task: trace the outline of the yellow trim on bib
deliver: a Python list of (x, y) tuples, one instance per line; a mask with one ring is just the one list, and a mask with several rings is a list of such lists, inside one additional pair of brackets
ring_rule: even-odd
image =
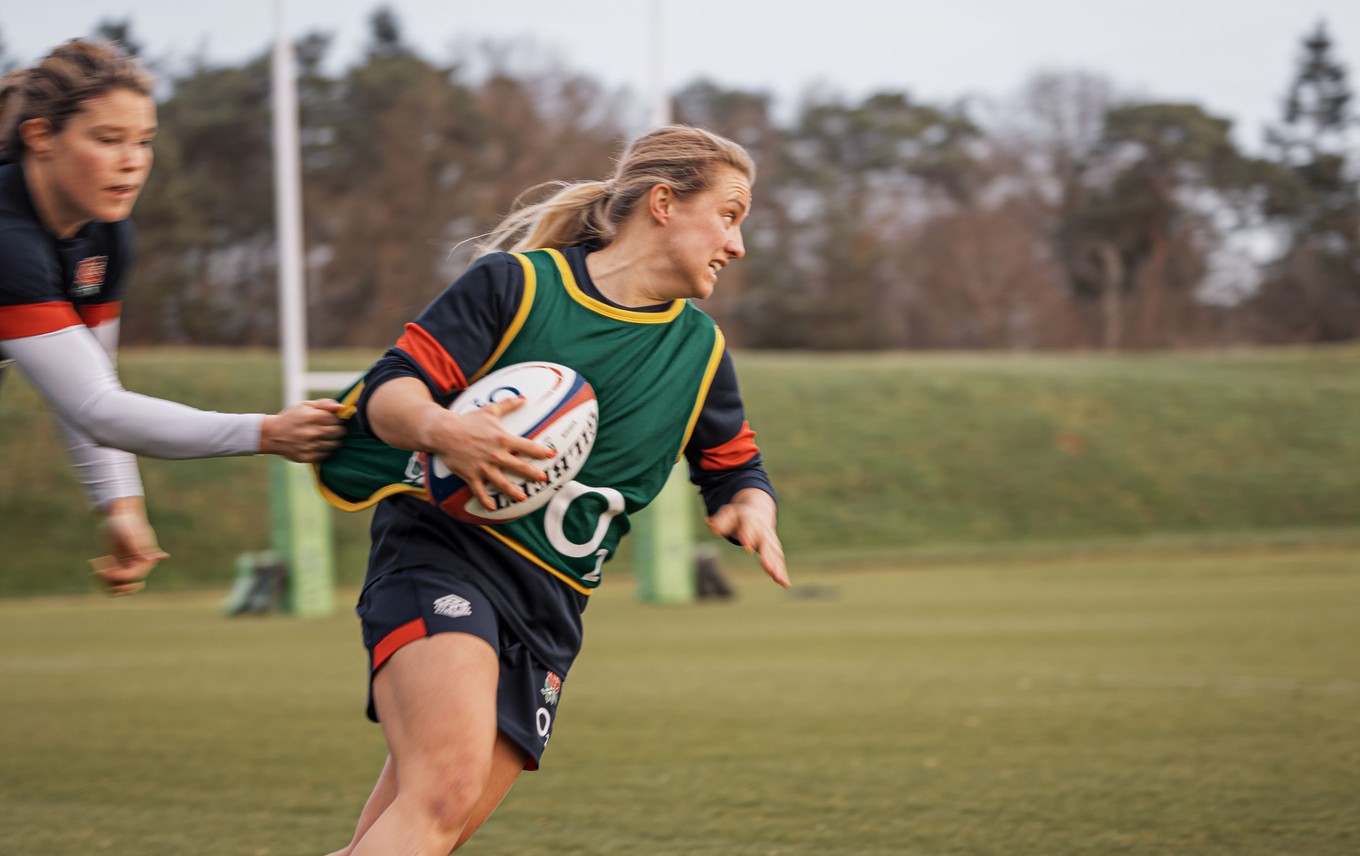
[(527, 319), (533, 306), (536, 292), (536, 270), (530, 260), (520, 252), (510, 254), (519, 261), (524, 271), (524, 293), (516, 314), (490, 358), (471, 376), (467, 378), (469, 385), (488, 373), (519, 333)]
[[(366, 499), (358, 502), (348, 500), (331, 491), (321, 480), (320, 463), (312, 463), (312, 467), (318, 493), (327, 503), (343, 511), (350, 512), (357, 512), (371, 507), (383, 499), (401, 493), (409, 493), (424, 496), (425, 490), (408, 484), (400, 483), (391, 484), (380, 489)], [(361, 378), (339, 402), (343, 407), (335, 414), (341, 421), (352, 419), (357, 411), (356, 404), (366, 385), (366, 381)]]
[(715, 337), (713, 347), (696, 400), (694, 408), (686, 428), (679, 452), (676, 459), (677, 463), (683, 456), (707, 397), (710, 388), (725, 349), (725, 338), (720, 328), (714, 326)]
[(547, 248), (546, 252), (552, 257), (557, 267), (566, 291), (575, 301), (593, 312), (618, 320), (634, 323), (649, 324), (663, 324), (674, 320), (684, 309), (686, 305), (685, 300), (674, 300), (666, 311), (658, 312), (642, 312), (620, 308), (598, 300), (586, 294), (577, 283), (566, 259), (557, 249)]
[(318, 464), (312, 464), (317, 480), (317, 486), (318, 492), (327, 503), (343, 511), (354, 512), (365, 510), (375, 505), (380, 501), (390, 496), (407, 493), (422, 497), (426, 495), (424, 490), (407, 484), (392, 484), (380, 489), (363, 501), (357, 502), (352, 502), (341, 497), (332, 492), (320, 481)]
[(488, 526), (481, 526), (482, 529), (502, 542), (518, 554), (559, 579), (583, 595), (591, 595), (594, 589), (583, 585), (574, 578), (549, 565), (518, 542)]

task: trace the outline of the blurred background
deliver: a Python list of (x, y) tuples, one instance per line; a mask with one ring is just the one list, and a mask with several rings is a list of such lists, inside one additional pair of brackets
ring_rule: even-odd
[[(758, 207), (746, 235), (750, 254), (706, 305), (738, 347), (766, 349), (1138, 349), (1342, 341), (1360, 331), (1360, 134), (1349, 68), (1360, 49), (1360, 9), (1346, 2), (1146, 3), (1116, 11), (1051, 0), (1023, 7), (977, 2), (925, 7), (846, 1), (832, 17), (811, 3), (515, 3), (496, 9), (444, 3), (294, 3), (287, 11), (299, 58), (310, 332), (313, 347), (380, 346), (468, 261), (465, 241), (490, 228), (522, 190), (545, 180), (599, 177), (625, 140), (654, 120), (658, 95), (668, 98), (674, 120), (711, 127), (748, 145), (759, 161)], [(100, 31), (141, 55), (160, 77), (160, 131), (155, 172), (137, 210), (142, 253), (124, 318), (126, 344), (273, 344), (276, 340), (268, 58), (274, 6), (262, 0), (215, 9), (129, 0), (14, 7), (0, 15), (0, 65), (27, 64), (63, 38)]]

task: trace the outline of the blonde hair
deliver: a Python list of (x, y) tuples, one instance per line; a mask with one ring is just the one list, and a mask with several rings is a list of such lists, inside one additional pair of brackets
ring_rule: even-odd
[(153, 91), (153, 80), (140, 63), (114, 42), (74, 39), (56, 47), (40, 62), (31, 68), (13, 71), (0, 78), (0, 163), (15, 161), (21, 157), (24, 147), (19, 126), (31, 119), (45, 119), (50, 123), (53, 131), (59, 133), (73, 116), (80, 112), (85, 102), (116, 89), (126, 89), (150, 97)]
[[(586, 242), (609, 245), (619, 228), (656, 184), (667, 185), (678, 198), (687, 199), (708, 189), (719, 166), (736, 167), (754, 184), (756, 168), (753, 159), (742, 146), (712, 132), (692, 126), (672, 125), (655, 129), (634, 141), (620, 157), (614, 175), (606, 180), (549, 183), (530, 189), (516, 201), (516, 209), (477, 245), (475, 255), (547, 247), (560, 249)], [(550, 197), (537, 203), (523, 204), (525, 197), (545, 188), (556, 188)]]

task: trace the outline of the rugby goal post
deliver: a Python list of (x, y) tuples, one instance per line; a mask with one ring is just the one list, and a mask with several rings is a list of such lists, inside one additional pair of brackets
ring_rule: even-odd
[[(271, 77), (279, 294), (280, 344), (282, 367), (283, 403), (286, 407), (306, 399), (309, 390), (338, 390), (348, 385), (353, 375), (337, 383), (334, 375), (306, 373), (306, 308), (304, 283), (298, 114), (293, 49), (286, 25), (286, 0), (275, 0), (275, 40), (272, 58)], [(272, 461), (270, 488), (270, 537), (272, 549), (286, 564), (288, 582), (285, 609), (301, 617), (322, 617), (334, 612), (334, 565), (331, 511), (316, 488), (311, 466), (278, 459)]]
[[(649, 506), (633, 518), (633, 527), (629, 537), (632, 544), (636, 598), (645, 603), (674, 604), (690, 603), (696, 598), (695, 543), (693, 528), (693, 487), (688, 480), (686, 463), (682, 458), (673, 468), (661, 492)], [(672, 123), (672, 107), (665, 82), (663, 5), (662, 0), (652, 0), (650, 12), (652, 127), (660, 127)]]
[(633, 517), (629, 539), (632, 543), (633, 565), (636, 598), (641, 602), (659, 604), (687, 604), (696, 598), (695, 545), (693, 530), (693, 487), (689, 482), (686, 464), (683, 460), (674, 466), (661, 492), (648, 507)]

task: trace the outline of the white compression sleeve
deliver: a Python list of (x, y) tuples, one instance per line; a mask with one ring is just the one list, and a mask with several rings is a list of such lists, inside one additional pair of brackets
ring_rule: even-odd
[(98, 445), (73, 427), (58, 414), (54, 414), (54, 419), (68, 454), (77, 479), (85, 491), (93, 507), (102, 508), (111, 500), (124, 497), (143, 496), (144, 492), (135, 456), (128, 452)]
[[(101, 509), (112, 500), (125, 497), (143, 496), (144, 492), (135, 456), (122, 450), (97, 445), (54, 411), (53, 419), (68, 454), (76, 477), (94, 508)], [(116, 327), (102, 336), (96, 334), (96, 339), (113, 360), (117, 342), (117, 331)]]
[[(53, 333), (0, 342), (0, 347), (21, 369), (66, 422), (98, 444), (149, 457), (175, 459), (246, 455), (257, 454), (263, 414), (231, 414), (198, 410), (188, 406), (127, 391), (122, 387), (109, 356), (89, 328), (72, 326)], [(115, 322), (95, 328), (99, 336), (116, 340), (117, 330)]]

